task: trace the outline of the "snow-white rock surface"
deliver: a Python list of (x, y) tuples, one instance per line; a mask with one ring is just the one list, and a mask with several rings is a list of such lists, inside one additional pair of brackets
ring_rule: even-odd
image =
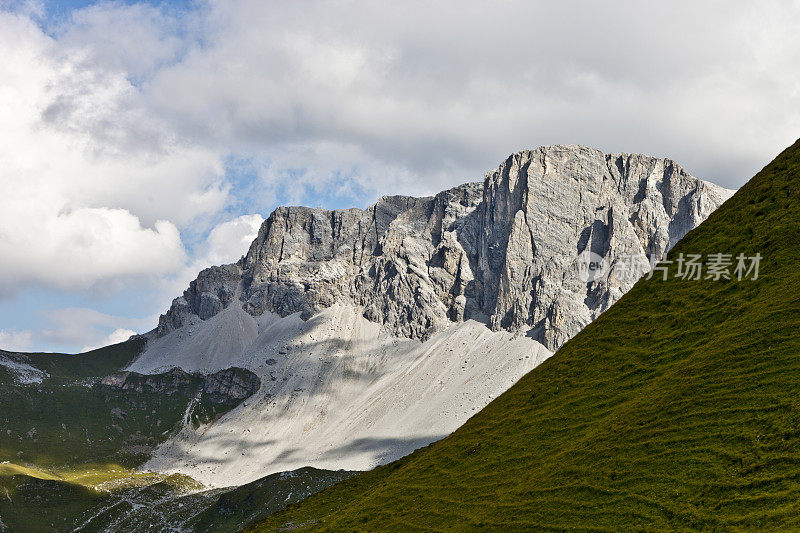
[[(211, 487), (245, 483), (272, 473), (307, 466), (329, 469), (363, 470), (394, 460), (450, 433), (552, 353), (534, 340), (505, 331), (493, 332), (483, 324), (472, 320), (450, 326), (425, 341), (393, 337), (379, 325), (364, 318), (358, 308), (335, 304), (306, 321), (297, 314), (258, 323), (246, 313), (225, 311), (209, 321), (214, 334), (177, 330), (155, 342), (129, 369), (145, 373), (159, 370), (164, 357), (188, 370), (213, 371), (236, 364), (258, 373), (263, 387), (248, 400), (213, 423), (195, 430), (188, 427), (157, 450), (145, 469), (185, 473)], [(240, 330), (250, 343), (242, 349), (221, 357), (225, 343)], [(210, 357), (196, 357), (198, 349)], [(208, 351), (201, 348), (208, 341)]]

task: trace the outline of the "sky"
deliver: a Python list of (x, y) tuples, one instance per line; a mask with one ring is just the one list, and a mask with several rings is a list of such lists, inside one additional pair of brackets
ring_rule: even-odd
[(506, 0), (421, 2), (209, 0), (125, 2), (0, 0), (0, 348), (8, 350), (80, 352), (148, 331), (201, 268), (239, 260), (269, 213), (281, 203), (331, 208), (365, 207), (384, 194), (427, 195), (483, 176), (513, 152), (553, 144), (584, 144), (610, 152), (643, 153), (675, 160), (694, 175), (736, 189), (800, 134), (800, 2), (681, 1), (547, 2)]

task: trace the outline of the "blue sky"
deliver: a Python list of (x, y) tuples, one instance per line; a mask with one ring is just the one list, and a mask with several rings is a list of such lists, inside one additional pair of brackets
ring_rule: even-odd
[[(93, 0), (71, 0), (57, 1), (50, 0), (40, 3), (46, 14), (45, 18), (47, 24), (54, 24), (66, 21), (70, 18), (73, 12), (101, 3)], [(153, 0), (146, 2), (138, 2), (134, 0), (119, 0), (113, 3), (120, 5), (131, 5), (145, 3), (152, 6), (172, 12), (187, 12), (202, 7), (202, 2), (198, 2), (193, 0)], [(25, 2), (16, 2), (16, 9), (24, 8)]]
[(800, 3), (622, 1), (609, 6), (590, 2), (408, 2), (388, 4), (353, 0), (308, 1), (213, 0), (172, 2), (0, 1), (0, 211), (0, 349), (78, 351), (146, 331), (203, 266), (238, 260), (270, 211), (282, 203), (334, 208), (367, 205), (383, 194), (431, 194), (460, 183), (478, 180), (513, 151), (560, 143), (586, 144), (611, 152), (637, 152), (674, 159), (694, 175), (736, 188), (796, 137), (800, 117), (800, 37)]

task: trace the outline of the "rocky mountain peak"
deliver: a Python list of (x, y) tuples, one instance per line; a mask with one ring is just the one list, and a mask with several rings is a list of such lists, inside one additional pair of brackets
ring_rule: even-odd
[[(159, 321), (159, 336), (185, 324), (208, 319), (230, 305), (240, 305), (253, 316), (270, 312), (283, 316), (298, 313), (305, 319), (337, 302), (359, 307), (367, 319), (382, 324), (396, 335), (423, 339), (452, 323), (476, 318), (493, 328), (525, 332), (553, 351), (611, 305), (639, 278), (620, 275), (623, 261), (643, 265), (657, 259), (729, 197), (732, 192), (694, 177), (670, 160), (630, 154), (607, 154), (584, 146), (556, 145), (512, 154), (480, 183), (463, 184), (430, 197), (385, 196), (366, 209), (325, 210), (302, 207), (279, 207), (267, 218), (244, 258), (236, 264), (205, 269)], [(580, 275), (580, 256), (590, 251), (610, 266), (603, 275), (589, 281)]]

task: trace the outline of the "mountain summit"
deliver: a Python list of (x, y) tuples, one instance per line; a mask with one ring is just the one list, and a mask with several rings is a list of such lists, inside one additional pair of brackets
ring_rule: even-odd
[(667, 250), (718, 207), (732, 192), (689, 175), (673, 161), (639, 155), (607, 154), (583, 146), (548, 146), (513, 154), (480, 183), (469, 183), (426, 198), (386, 196), (367, 209), (324, 210), (301, 207), (279, 207), (267, 218), (245, 257), (236, 264), (206, 269), (160, 320), (157, 333), (160, 337), (186, 324), (208, 319), (234, 303), (255, 317), (269, 311), (283, 317), (299, 312), (304, 319), (336, 303), (362, 307), (364, 317), (387, 327), (396, 336), (424, 339), (453, 323), (472, 318), (488, 322), (491, 328), (525, 332), (553, 351), (600, 314), (629, 289), (639, 277), (613, 275), (613, 269), (588, 283), (577, 276), (579, 254), (590, 251), (620, 272), (623, 259), (649, 266), (650, 258), (661, 259)]

